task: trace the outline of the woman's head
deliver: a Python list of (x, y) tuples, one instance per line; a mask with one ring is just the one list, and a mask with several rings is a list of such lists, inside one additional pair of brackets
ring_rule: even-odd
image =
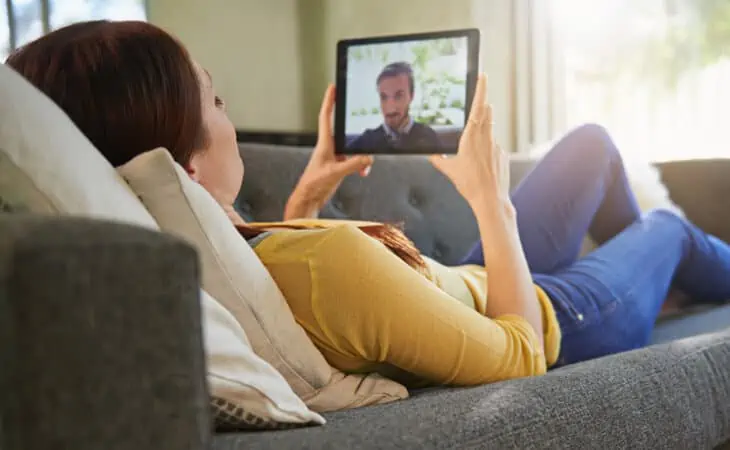
[(158, 147), (166, 147), (181, 165), (221, 203), (229, 204), (234, 201), (242, 180), (243, 166), (239, 155), (233, 126), (226, 115), (223, 102), (215, 93), (210, 75), (191, 59), (185, 48), (173, 37), (159, 28), (145, 22), (123, 22), (95, 21), (75, 24), (55, 31), (19, 49), (8, 58), (7, 63), (60, 106), (78, 127), (114, 166), (122, 165), (140, 154)]

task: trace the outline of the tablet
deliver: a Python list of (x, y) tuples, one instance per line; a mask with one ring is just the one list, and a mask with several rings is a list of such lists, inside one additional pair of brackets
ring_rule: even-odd
[(436, 32), (344, 40), (337, 43), (337, 57), (335, 127), (335, 151), (340, 154), (445, 154), (456, 153), (459, 139), (467, 119), (478, 74), (479, 44), (479, 32), (476, 28)]

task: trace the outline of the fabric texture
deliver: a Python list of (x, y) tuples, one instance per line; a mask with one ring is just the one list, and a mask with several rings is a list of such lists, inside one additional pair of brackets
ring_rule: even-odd
[[(491, 319), (485, 316), (487, 282), (484, 269), (476, 267), (448, 268), (432, 261), (430, 273), (424, 276), (405, 263), (380, 242), (368, 236), (354, 225), (345, 224), (324, 230), (282, 230), (274, 232), (256, 246), (255, 250), (283, 292), (296, 318), (328, 360), (336, 367), (347, 372), (379, 372), (408, 384), (410, 376), (434, 384), (471, 385), (545, 373), (548, 358), (553, 363), (558, 355), (560, 333), (552, 306), (545, 295), (540, 295), (545, 327), (545, 352), (532, 326), (518, 315), (506, 315)], [(473, 298), (472, 308), (464, 305)]]
[(244, 331), (234, 317), (217, 301), (203, 292), (202, 297), (203, 325), (207, 365), (207, 377), (216, 427), (227, 429), (271, 429), (292, 427), (301, 424), (324, 424), (324, 419), (319, 415), (309, 410), (277, 371), (254, 353)]
[(397, 400), (407, 396), (406, 388), (392, 381), (372, 375), (344, 375), (332, 368), (297, 323), (280, 290), (252, 249), (239, 234), (223, 210), (201, 186), (192, 181), (165, 149), (158, 149), (139, 156), (119, 169), (122, 174), (163, 229), (188, 241), (198, 250), (202, 261), (203, 287), (227, 309), (244, 329), (255, 353), (273, 366), (284, 378), (299, 397), (312, 409), (320, 412)]
[(0, 64), (0, 166), (0, 202), (5, 210), (53, 214), (64, 214), (113, 220), (157, 229), (156, 223), (113, 168), (78, 129), (59, 107), (8, 66)]
[(263, 449), (495, 449), (623, 449), (711, 449), (730, 439), (730, 374), (726, 369), (730, 364), (730, 330), (591, 361), (552, 371), (541, 377), (533, 377), (471, 388), (426, 390), (406, 401), (371, 408), (327, 414), (328, 426), (266, 435), (247, 433), (216, 436), (214, 450)]
[(178, 239), (137, 227), (84, 219), (18, 214), (0, 214), (0, 399), (0, 447), (4, 450), (30, 450), (63, 449), (86, 450), (133, 448), (141, 450), (166, 449), (180, 450), (210, 448), (210, 424), (202, 340), (197, 258), (193, 249)]

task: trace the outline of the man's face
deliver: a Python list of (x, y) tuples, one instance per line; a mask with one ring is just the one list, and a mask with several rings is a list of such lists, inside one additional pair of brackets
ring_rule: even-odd
[(408, 117), (411, 100), (409, 78), (406, 74), (382, 78), (378, 86), (380, 98), (381, 110), (386, 124), (393, 129), (397, 130), (405, 125)]

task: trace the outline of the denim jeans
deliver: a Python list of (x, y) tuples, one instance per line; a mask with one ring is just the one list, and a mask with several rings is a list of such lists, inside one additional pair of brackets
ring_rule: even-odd
[[(702, 231), (688, 221), (669, 211), (655, 210), (642, 215), (630, 189), (619, 152), (604, 129), (595, 125), (585, 125), (566, 134), (513, 192), (512, 200), (516, 210), (519, 233), (534, 282), (544, 289), (554, 305), (563, 335), (559, 366), (645, 346), (648, 342), (656, 319), (670, 288), (677, 288), (697, 301), (718, 302), (730, 299), (730, 246)], [(579, 259), (582, 242), (587, 233), (601, 245), (595, 251)], [(481, 246), (478, 242), (463, 262), (473, 264), (484, 264)]]

